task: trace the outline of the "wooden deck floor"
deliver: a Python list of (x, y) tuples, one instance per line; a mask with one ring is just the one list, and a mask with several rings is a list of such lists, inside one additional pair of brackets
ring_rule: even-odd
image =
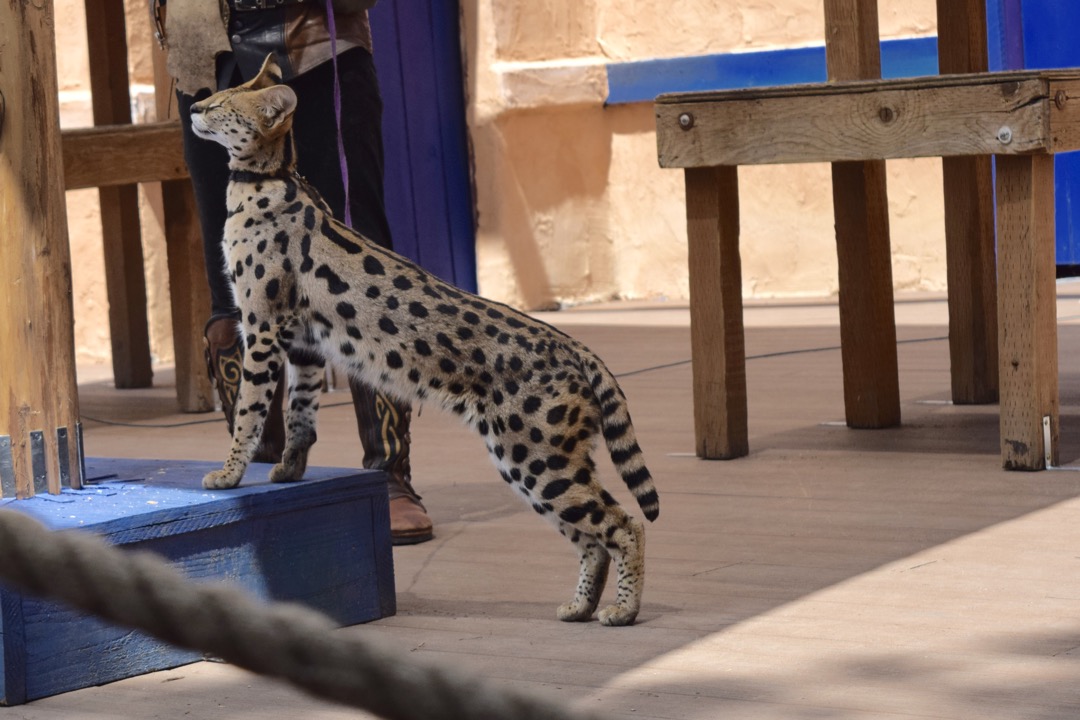
[[(687, 313), (684, 309), (614, 306), (547, 317), (598, 350), (621, 379), (661, 498), (661, 518), (648, 529), (648, 582), (638, 626), (619, 629), (556, 622), (553, 609), (572, 591), (577, 562), (570, 546), (506, 490), (477, 440), (444, 415), (428, 409), (414, 422), (415, 481), (436, 521), (437, 539), (427, 544), (395, 549), (398, 615), (344, 632), (376, 637), (401, 649), (622, 718), (1004, 718), (1076, 718), (1080, 710), (1080, 472), (1006, 473), (999, 469), (997, 407), (949, 406), (946, 308), (939, 298), (914, 297), (897, 303), (903, 426), (895, 430), (857, 431), (844, 428), (838, 329), (833, 303), (761, 304), (746, 308), (751, 456), (732, 462), (706, 462), (693, 458)], [(32, 720), (63, 718), (354, 718), (359, 715), (225, 665), (202, 663), (0, 710), (0, 716)], [(86, 447), (92, 455), (212, 459), (222, 458), (228, 443), (220, 421), (160, 430), (103, 424), (86, 419)], [(1059, 285), (1063, 461), (1080, 458), (1080, 285)], [(170, 388), (119, 393), (100, 381), (82, 383), (84, 416), (156, 424), (205, 419), (174, 414)], [(326, 398), (315, 464), (357, 465), (361, 454), (345, 392)], [(605, 482), (624, 503), (633, 503), (601, 457)]]

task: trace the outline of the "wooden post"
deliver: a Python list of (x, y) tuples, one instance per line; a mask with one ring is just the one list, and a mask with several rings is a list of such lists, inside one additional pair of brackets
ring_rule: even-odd
[[(130, 184), (99, 188), (114, 378), (117, 388), (150, 387), (152, 377), (144, 267), (140, 230), (137, 185)], [(131, 124), (131, 119), (124, 9), (123, 0), (85, 0), (90, 71), (94, 125)]]
[[(943, 157), (946, 246), (950, 325), (950, 347), (953, 402), (959, 404), (991, 403), (998, 401), (998, 355), (992, 160), (990, 156)], [(988, 66), (985, 0), (955, 0), (937, 3), (939, 67), (942, 74), (987, 72)]]
[(64, 483), (79, 487), (82, 481), (74, 352), (71, 267), (68, 244), (57, 92), (53, 3), (0, 3), (0, 90), (6, 110), (0, 127), (0, 288), (0, 437), (0, 488), (4, 497), (28, 497), (47, 490), (56, 494)]
[[(208, 378), (203, 346), (203, 328), (211, 313), (210, 295), (205, 266), (202, 238), (194, 195), (188, 178), (163, 182), (152, 190), (147, 188), (165, 235), (170, 286), (170, 295), (175, 363), (176, 390), (179, 407), (183, 412), (208, 412), (215, 407), (213, 388)], [(170, 79), (165, 69), (165, 53), (155, 46), (153, 54), (155, 77), (155, 99), (157, 120), (165, 120), (175, 115), (176, 100)]]
[[(840, 322), (847, 425), (857, 428), (879, 428), (900, 424), (899, 392), (885, 161), (875, 160), (864, 162), (837, 162), (832, 165), (833, 192), (838, 256)], [(829, 81), (843, 81), (880, 78), (880, 54), (876, 0), (825, 0), (826, 52)]]
[[(1001, 434), (1003, 466), (1008, 469), (1037, 470), (1056, 464), (1059, 427), (1058, 362), (1056, 315), (1054, 196), (1054, 156), (1048, 155), (997, 156), (996, 167), (999, 293), (998, 306), (1000, 348)], [(1048, 448), (1044, 441), (1047, 434), (1050, 441)]]
[(696, 452), (701, 458), (728, 459), (744, 456), (748, 453), (747, 407), (741, 273), (739, 246), (739, 212), (737, 166), (689, 168), (685, 171), (688, 242)]

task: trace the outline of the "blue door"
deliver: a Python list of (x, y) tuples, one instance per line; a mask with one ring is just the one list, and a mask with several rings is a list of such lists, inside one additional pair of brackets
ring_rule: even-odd
[(458, 0), (381, 0), (370, 13), (374, 42), (374, 57), (384, 103), (383, 130), (386, 165), (386, 203), (395, 249), (437, 276), (467, 290), (476, 292), (475, 233), (470, 164), (465, 113)]
[[(1077, 41), (1077, 34), (1080, 29), (1080, 3), (1075, 0), (988, 0), (989, 45), (991, 69), (1036, 69), (1080, 67), (1080, 45)], [(1056, 249), (1059, 274), (1076, 274), (1080, 267), (1080, 153), (1063, 153), (1055, 156), (1056, 198)]]

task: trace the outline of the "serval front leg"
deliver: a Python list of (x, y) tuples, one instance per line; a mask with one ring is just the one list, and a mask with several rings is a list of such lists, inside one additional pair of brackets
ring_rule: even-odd
[(232, 447), (222, 469), (208, 473), (203, 479), (203, 487), (209, 489), (224, 489), (236, 487), (240, 482), (257, 448), (280, 375), (284, 370), (284, 354), (278, 340), (276, 330), (270, 329), (248, 335), (243, 367), (243, 373), (237, 398)]
[(300, 480), (306, 469), (309, 450), (317, 440), (316, 423), (325, 370), (325, 362), (316, 354), (308, 350), (293, 346), (288, 350), (289, 366), (288, 403), (285, 410), (286, 442), (281, 462), (273, 467), (268, 478), (273, 482), (288, 482)]

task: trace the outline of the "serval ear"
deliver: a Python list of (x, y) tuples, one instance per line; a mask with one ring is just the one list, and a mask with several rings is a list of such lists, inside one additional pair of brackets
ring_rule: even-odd
[(266, 120), (265, 127), (269, 129), (280, 126), (292, 117), (296, 107), (297, 99), (293, 90), (288, 85), (275, 85), (259, 92), (259, 108)]
[(247, 85), (252, 89), (259, 89), (271, 87), (282, 83), (282, 73), (280, 68), (275, 59), (275, 55), (272, 51), (266, 58), (259, 72)]

